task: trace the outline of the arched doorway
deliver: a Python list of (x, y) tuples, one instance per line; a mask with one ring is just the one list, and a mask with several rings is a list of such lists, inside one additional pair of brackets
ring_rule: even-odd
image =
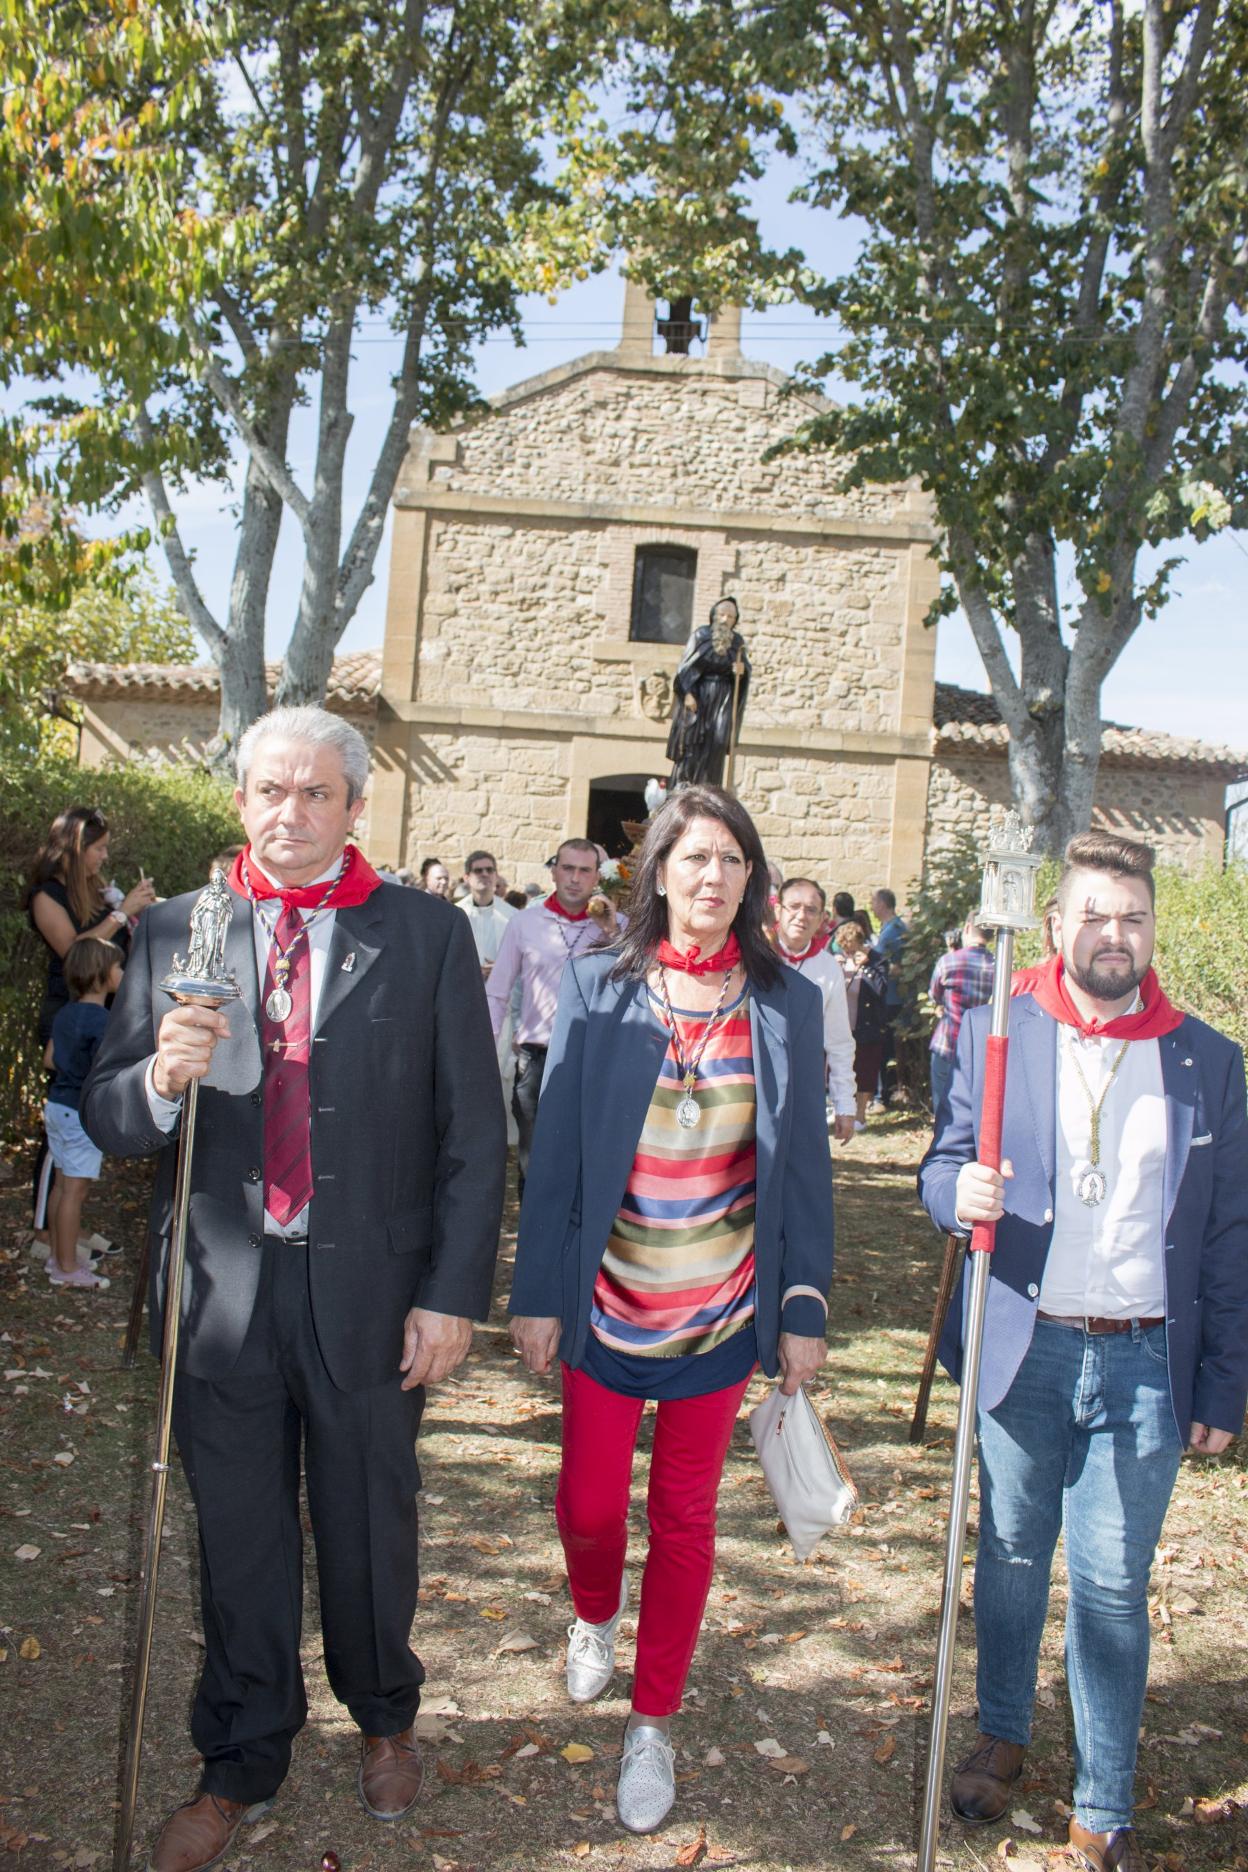
[(586, 836), (603, 847), (611, 858), (625, 857), (632, 848), (632, 841), (623, 830), (623, 821), (643, 822), (648, 814), (643, 793), (649, 774), (619, 774), (597, 777), (590, 782)]

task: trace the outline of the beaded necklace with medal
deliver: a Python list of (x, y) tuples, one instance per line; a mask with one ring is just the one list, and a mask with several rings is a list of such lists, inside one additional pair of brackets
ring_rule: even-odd
[(1107, 1179), (1100, 1166), (1100, 1115), (1114, 1078), (1130, 1044), (1130, 1040), (1124, 1041), (1111, 1067), (1100, 1096), (1094, 1100), (1091, 1089), (1078, 1059), (1073, 1040), (1070, 1049), (1070, 1057), (1089, 1105), (1090, 1119), (1089, 1167), (1079, 1175), (1076, 1181), (1076, 1192), (1084, 1206), (1095, 1207), (1103, 1201), (1107, 1192)]
[[(567, 919), (553, 912), (555, 923), (569, 959), (580, 953), (581, 937), (586, 927), (592, 928), (596, 927), (588, 916), (584, 918)], [(575, 920), (578, 926), (575, 939), (570, 940), (563, 927), (565, 920)]]
[(694, 1094), (700, 1065), (712, 1032), (723, 1016), (726, 996), (733, 971), (731, 967), (725, 974), (719, 996), (693, 1053), (685, 1055), (680, 1029), (671, 1005), (664, 968), (660, 964), (659, 977), (661, 996), (667, 1024), (672, 1036), (672, 1048), (678, 1073), (684, 1086), (684, 1094), (676, 1106), (676, 1122), (684, 1129), (693, 1129), (701, 1122), (701, 1109)]
[[(291, 971), (293, 957), (301, 941), (306, 941), (311, 925), (326, 907), (328, 900), (341, 880), (341, 871), (327, 886), (319, 902), (313, 906), (307, 918), (302, 921), (299, 931), (286, 949), (282, 949), (276, 937), (276, 926), (269, 932), (272, 947), (277, 952), (272, 964), (274, 985), (265, 1001), (265, 1013), (270, 1020), (280, 1025), (289, 1017), (293, 1006), (292, 998), (286, 985)], [(244, 859), (242, 871), (252, 905), (258, 907), (259, 902), (253, 889), (248, 869)]]

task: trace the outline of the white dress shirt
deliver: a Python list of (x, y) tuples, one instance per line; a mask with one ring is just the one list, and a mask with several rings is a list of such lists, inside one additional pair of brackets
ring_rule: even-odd
[(1099, 1165), (1107, 1184), (1104, 1201), (1089, 1207), (1078, 1197), (1078, 1181), (1091, 1164), (1091, 1109), (1103, 1091), (1124, 1042), (1104, 1036), (1081, 1038), (1074, 1026), (1060, 1024), (1057, 1039), (1056, 1127), (1056, 1173), (1054, 1229), (1038, 1301), (1039, 1310), (1063, 1317), (1139, 1318), (1164, 1315), (1164, 1179), (1168, 1125), (1158, 1040), (1130, 1041), (1105, 1094), (1099, 1118)]
[(469, 918), (480, 964), (491, 965), (496, 961), (500, 945), (508, 924), (520, 912), (496, 895), (488, 905), (477, 905), (469, 895), (456, 906)]
[(835, 952), (829, 944), (812, 956), (806, 951), (795, 957), (787, 949), (779, 952), (783, 961), (813, 982), (819, 989), (823, 999), (823, 1031), (828, 1093), (834, 1110), (838, 1115), (853, 1115), (856, 1109), (854, 1066), (855, 1044), (850, 1024), (845, 972)]
[(592, 918), (570, 919), (546, 908), (544, 900), (517, 914), (506, 929), (485, 988), (496, 1041), (507, 1017), (514, 983), (521, 981), (521, 1004), (515, 1032), (516, 1044), (547, 1047), (553, 1027), (561, 978), (570, 956), (587, 952), (601, 937), (600, 927)]
[[(299, 909), (305, 925), (310, 924), (306, 938), (310, 964), (310, 1029), (314, 1032), (336, 914), (334, 910)], [(276, 923), (282, 911), (279, 898), (251, 903), (257, 990), (257, 999), (263, 988)], [(145, 1080), (148, 1102), (155, 1123), (168, 1134), (173, 1131), (181, 1114), (182, 1099), (166, 1100), (154, 1088), (155, 1055), (147, 1065)], [(265, 1211), (265, 1232), (289, 1238), (304, 1238), (309, 1233), (309, 1209), (309, 1204), (282, 1227)], [(343, 859), (341, 853), (331, 866), (310, 882), (312, 886), (329, 884), (342, 871)], [(248, 862), (276, 891), (282, 888), (251, 854)]]

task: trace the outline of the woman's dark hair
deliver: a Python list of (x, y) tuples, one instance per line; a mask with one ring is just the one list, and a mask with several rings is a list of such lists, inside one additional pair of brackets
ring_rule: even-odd
[(620, 956), (612, 971), (613, 980), (643, 979), (653, 963), (660, 943), (669, 934), (665, 900), (658, 894), (658, 871), (689, 826), (698, 818), (710, 818), (722, 824), (733, 837), (752, 869), (732, 927), (739, 941), (746, 975), (754, 983), (766, 986), (780, 979), (782, 966), (762, 933), (769, 888), (765, 856), (759, 835), (748, 813), (730, 794), (714, 786), (696, 784), (678, 787), (650, 819), (625, 907), (629, 918), (627, 929), (613, 946)]
[(27, 910), (38, 891), (55, 879), (65, 884), (74, 920), (82, 927), (103, 916), (106, 903), (101, 882), (86, 871), (83, 853), (108, 834), (108, 824), (100, 809), (74, 805), (60, 814), (53, 823), (48, 839), (40, 851), (31, 870), (22, 906)]

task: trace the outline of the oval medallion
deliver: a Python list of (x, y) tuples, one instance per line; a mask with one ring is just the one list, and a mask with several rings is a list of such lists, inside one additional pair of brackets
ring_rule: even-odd
[(683, 1128), (689, 1129), (694, 1128), (699, 1124), (701, 1115), (699, 1106), (695, 1098), (690, 1095), (686, 1095), (680, 1101), (676, 1109), (676, 1116), (678, 1124)]
[(1076, 1187), (1080, 1200), (1089, 1207), (1098, 1205), (1106, 1195), (1107, 1185), (1105, 1175), (1098, 1168), (1088, 1168), (1079, 1178)]
[(269, 1019), (276, 1023), (283, 1023), (291, 1013), (293, 1003), (289, 993), (284, 987), (275, 987), (268, 996), (265, 1003), (265, 1012)]

